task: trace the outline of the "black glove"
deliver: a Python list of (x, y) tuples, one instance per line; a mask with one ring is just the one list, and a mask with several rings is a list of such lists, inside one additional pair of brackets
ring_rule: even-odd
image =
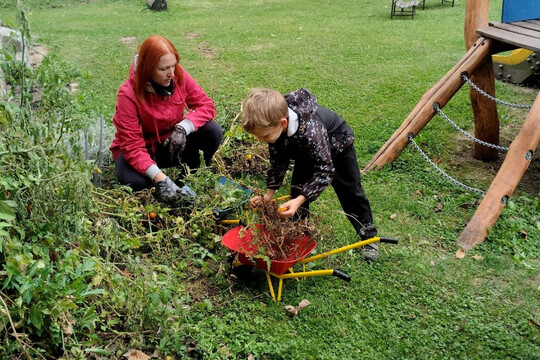
[(183, 126), (182, 127), (179, 123), (174, 126), (174, 130), (172, 134), (165, 140), (164, 145), (169, 147), (169, 151), (171, 160), (180, 159), (180, 155), (185, 151), (187, 134)]
[(189, 187), (185, 186), (181, 188), (176, 185), (168, 176), (163, 180), (155, 183), (155, 196), (158, 201), (168, 203), (173, 203), (177, 202), (182, 199), (189, 200), (197, 195)]

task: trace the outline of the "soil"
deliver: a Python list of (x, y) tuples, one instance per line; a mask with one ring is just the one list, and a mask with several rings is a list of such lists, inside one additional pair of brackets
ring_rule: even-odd
[(42, 61), (43, 60), (45, 56), (47, 56), (48, 52), (47, 48), (41, 45), (33, 45), (35, 46), (30, 46), (28, 50), (29, 54), (29, 58), (32, 68), (34, 69), (40, 66)]
[(194, 39), (199, 37), (200, 35), (199, 33), (195, 32), (186, 32), (184, 36), (188, 39)]
[(214, 58), (217, 56), (217, 50), (213, 48), (208, 47), (205, 42), (202, 42), (198, 44), (198, 49), (199, 51), (203, 56), (204, 57), (209, 59)]
[[(504, 152), (499, 153), (499, 157), (496, 161), (485, 162), (478, 160), (473, 157), (473, 145), (470, 140), (459, 134), (455, 139), (459, 145), (455, 155), (449, 161), (453, 168), (458, 169), (465, 169), (464, 174), (468, 174), (468, 177), (473, 183), (475, 179), (485, 183), (491, 183), (502, 165), (506, 155)], [(534, 149), (534, 154), (530, 164), (519, 183), (515, 191), (516, 196), (522, 193), (527, 193), (536, 196), (540, 195), (540, 162), (539, 147)], [(500, 145), (508, 147), (519, 132), (527, 114), (527, 110), (520, 110), (520, 114), (515, 114), (515, 121), (501, 126), (500, 131)], [(458, 174), (455, 178), (461, 180)]]
[(122, 43), (128, 44), (132, 44), (136, 43), (137, 39), (135, 36), (128, 36), (130, 37), (125, 37), (119, 38), (119, 41)]

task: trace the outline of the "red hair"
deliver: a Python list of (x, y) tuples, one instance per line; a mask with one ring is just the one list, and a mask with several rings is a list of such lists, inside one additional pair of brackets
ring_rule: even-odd
[(145, 88), (151, 79), (161, 57), (167, 54), (174, 54), (177, 61), (175, 68), (175, 79), (176, 85), (181, 85), (183, 78), (182, 70), (179, 64), (180, 57), (174, 45), (167, 39), (159, 35), (155, 35), (149, 37), (140, 45), (134, 79), (135, 83), (135, 93), (137, 97), (141, 102), (145, 103)]

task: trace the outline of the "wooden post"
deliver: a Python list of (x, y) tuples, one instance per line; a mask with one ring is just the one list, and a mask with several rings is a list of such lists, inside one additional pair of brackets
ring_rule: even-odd
[(460, 76), (461, 72), (473, 73), (485, 60), (491, 54), (493, 42), (491, 39), (480, 38), (476, 43), (448, 73), (430, 89), (423, 95), (415, 107), (401, 125), (387, 141), (362, 171), (365, 172), (377, 168), (383, 167), (386, 163), (394, 161), (408, 144), (409, 142), (407, 138), (408, 133), (415, 135), (427, 124), (436, 113), (432, 106), (435, 102), (439, 103), (441, 110), (464, 83)]
[[(488, 99), (471, 88), (470, 91), (470, 98), (475, 124), (475, 137), (488, 143), (499, 145), (499, 122), (496, 103)], [(467, 51), (476, 42), (479, 36), (476, 32), (476, 29), (488, 26), (489, 22), (488, 16), (489, 8), (489, 0), (467, 0), (466, 6), (465, 23), (465, 42)], [(481, 89), (493, 96), (495, 95), (495, 88), (493, 66), (491, 56), (486, 58), (484, 63), (477, 68), (474, 74), (469, 74), (469, 78)], [(475, 143), (473, 156), (477, 159), (485, 161), (491, 161), (498, 159), (498, 151), (494, 149)]]
[(458, 245), (467, 251), (484, 240), (488, 233), (490, 227), (494, 225), (508, 199), (512, 194), (519, 183), (523, 175), (530, 164), (533, 153), (537, 147), (540, 140), (540, 93), (536, 99), (519, 133), (511, 144), (507, 155), (501, 167), (489, 188), (484, 198), (475, 213), (458, 239)]

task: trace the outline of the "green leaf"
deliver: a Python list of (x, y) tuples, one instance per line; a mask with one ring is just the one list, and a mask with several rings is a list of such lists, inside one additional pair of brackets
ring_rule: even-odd
[(0, 219), (5, 220), (11, 221), (11, 220), (15, 219), (15, 212), (14, 207), (16, 206), (15, 202), (6, 200), (7, 201), (0, 201)]
[(171, 297), (171, 292), (169, 289), (165, 289), (160, 292), (160, 299), (163, 304), (167, 304), (169, 301)]
[(111, 352), (105, 349), (97, 348), (87, 348), (83, 350), (87, 353), (92, 353), (100, 355), (103, 355), (107, 356), (112, 354)]
[(99, 265), (93, 260), (91, 259), (87, 259), (83, 264), (78, 267), (77, 271), (79, 271), (83, 273), (90, 272), (92, 272), (99, 269)]
[(29, 319), (30, 323), (34, 325), (38, 330), (41, 330), (43, 325), (43, 316), (41, 310), (37, 306), (33, 305), (30, 309), (30, 314)]
[(102, 294), (104, 291), (104, 289), (95, 289), (87, 291), (82, 294), (83, 298), (85, 296), (91, 295)]

